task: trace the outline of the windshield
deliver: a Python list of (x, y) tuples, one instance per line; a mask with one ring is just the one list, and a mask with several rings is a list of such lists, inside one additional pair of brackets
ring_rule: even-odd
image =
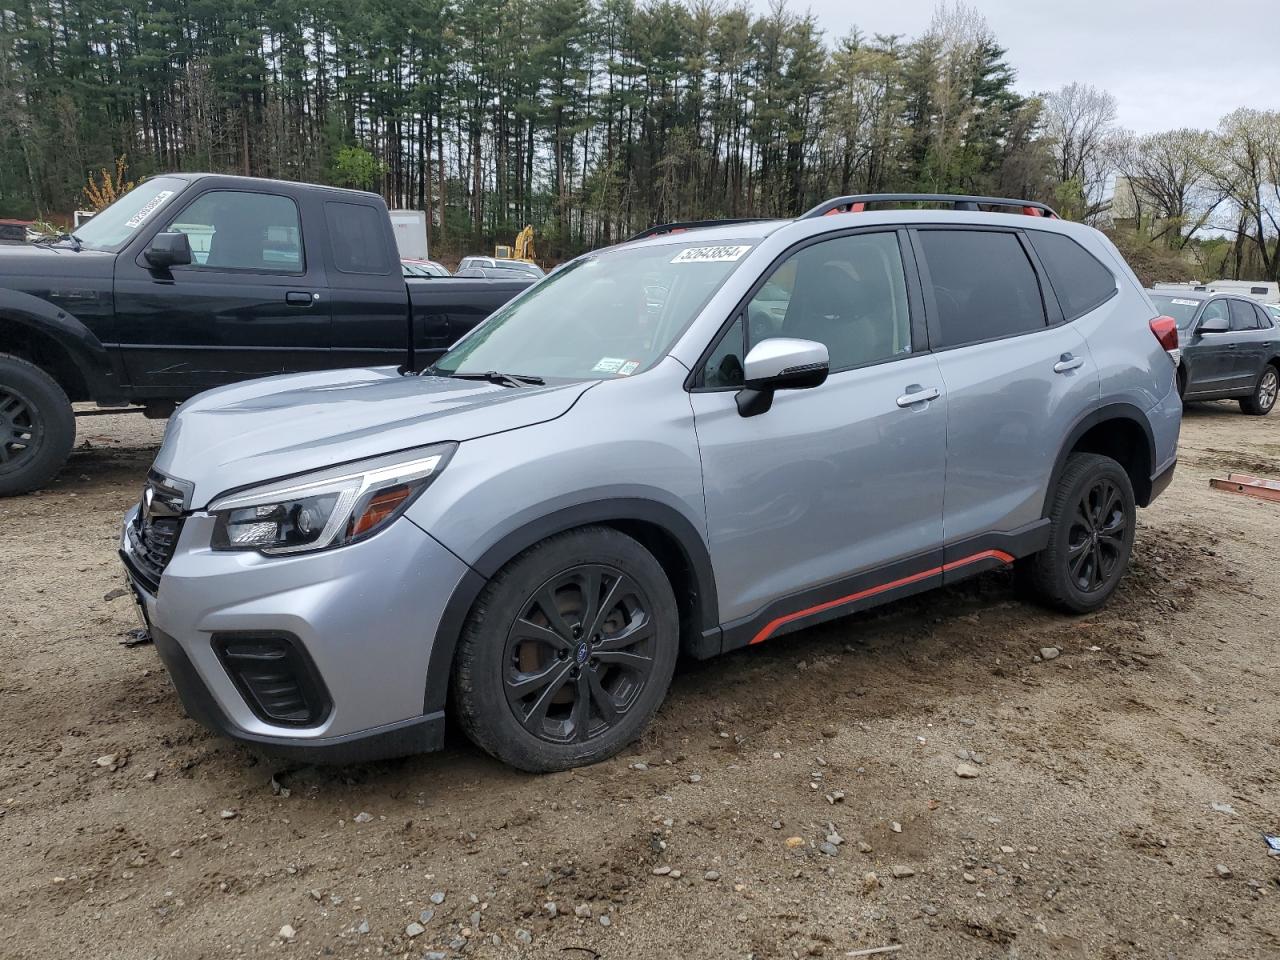
[(100, 251), (118, 252), (142, 225), (187, 185), (187, 181), (178, 178), (156, 177), (134, 188), (77, 228), (76, 235), (84, 247)]
[(505, 306), (448, 352), (427, 372), (443, 375), (496, 372), (546, 378), (601, 379), (632, 375), (648, 368), (664, 354), (751, 249), (749, 244), (678, 243), (655, 246), (610, 250), (580, 258), (544, 278), (523, 295)]
[(1164, 314), (1175, 319), (1179, 328), (1185, 329), (1189, 327), (1203, 301), (1171, 296), (1152, 294), (1151, 298), (1156, 307)]

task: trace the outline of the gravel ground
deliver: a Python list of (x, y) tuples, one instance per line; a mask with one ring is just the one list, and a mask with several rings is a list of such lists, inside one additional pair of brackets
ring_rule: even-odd
[(1195, 405), (1185, 418), (1181, 466), (1173, 486), (1142, 518), (1134, 569), (1106, 611), (1073, 620), (1020, 603), (1000, 573), (704, 664), (685, 664), (651, 731), (622, 757), (586, 770), (537, 778), (508, 771), (456, 738), (442, 754), (349, 768), (290, 767), (215, 738), (184, 716), (152, 647), (120, 644), (134, 622), (114, 552), (119, 516), (136, 499), (163, 426), (134, 416), (81, 419), (80, 449), (50, 490), (0, 502), (0, 567), (6, 574), (0, 624), (0, 954), (7, 958), (189, 958), (243, 956), (445, 956), (561, 958), (845, 956), (846, 952), (899, 944), (895, 958), (1243, 958), (1280, 956), (1280, 858), (1268, 857), (1262, 833), (1280, 833), (1280, 679), (1275, 626), (1280, 505), (1209, 491), (1206, 478), (1230, 468), (1280, 477), (1280, 415), (1249, 419), (1224, 403)]

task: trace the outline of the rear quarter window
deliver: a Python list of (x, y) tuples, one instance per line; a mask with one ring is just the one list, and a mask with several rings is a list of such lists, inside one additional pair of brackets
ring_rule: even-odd
[(400, 268), (394, 262), (388, 247), (387, 224), (378, 208), (362, 204), (339, 201), (325, 201), (326, 224), (333, 253), (335, 268), (344, 274), (387, 275)]
[(1117, 288), (1115, 276), (1099, 261), (1072, 238), (1059, 234), (1042, 231), (1028, 231), (1027, 235), (1043, 265), (1067, 321), (1073, 320), (1094, 309), (1115, 294)]

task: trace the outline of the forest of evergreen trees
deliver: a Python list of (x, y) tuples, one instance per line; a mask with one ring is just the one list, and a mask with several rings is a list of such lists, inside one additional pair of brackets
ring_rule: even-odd
[(652, 222), (702, 217), (789, 214), (834, 193), (897, 190), (990, 193), (1047, 200), (1083, 217), (1098, 201), (1115, 103), (1107, 94), (1076, 84), (1043, 98), (1019, 95), (1003, 49), (979, 15), (965, 6), (942, 6), (922, 36), (826, 36), (817, 21), (778, 4), (759, 14), (740, 0), (620, 0), (3, 0), (0, 4), (0, 215), (63, 216), (82, 204), (86, 175), (124, 158), (131, 180), (168, 169), (206, 169), (358, 186), (380, 191), (391, 205), (430, 210), (435, 249), (473, 250), (534, 223), (543, 251), (553, 256), (612, 241)]

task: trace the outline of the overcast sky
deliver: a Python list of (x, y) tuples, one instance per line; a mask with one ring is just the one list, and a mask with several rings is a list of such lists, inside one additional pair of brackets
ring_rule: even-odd
[[(1280, 110), (1280, 0), (979, 0), (969, 4), (983, 14), (1016, 71), (1021, 92), (1045, 91), (1077, 80), (1107, 89), (1117, 98), (1120, 124), (1141, 133), (1177, 127), (1214, 127), (1220, 117), (1240, 106)], [(792, 0), (788, 7), (797, 13), (812, 10), (831, 45), (856, 25), (864, 34), (887, 33), (916, 37), (929, 26), (936, 0)], [(751, 0), (758, 11), (767, 10), (767, 0)]]

